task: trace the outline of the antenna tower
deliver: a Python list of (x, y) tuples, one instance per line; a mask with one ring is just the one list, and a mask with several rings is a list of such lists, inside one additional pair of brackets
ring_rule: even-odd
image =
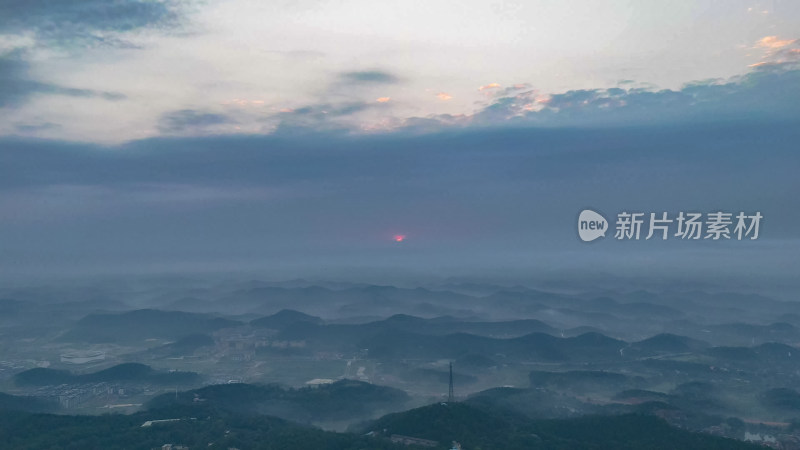
[(448, 398), (448, 402), (453, 402), (454, 400), (454, 396), (453, 375), (453, 367), (452, 362), (450, 362), (449, 367), (449, 385)]

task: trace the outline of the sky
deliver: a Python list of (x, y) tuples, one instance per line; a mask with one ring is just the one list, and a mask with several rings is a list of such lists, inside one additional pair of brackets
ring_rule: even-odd
[[(528, 277), (537, 274), (732, 280), (752, 286), (793, 284), (800, 251), (797, 148), (800, 118), (800, 3), (794, 1), (402, 1), (201, 1), (83, 0), (64, 2), (5, 0), (0, 2), (0, 268), (6, 278), (35, 274), (255, 270), (281, 277), (408, 273)], [(623, 242), (610, 237), (588, 244), (577, 239), (576, 218), (584, 207), (602, 211), (612, 224), (618, 212), (761, 212), (764, 217), (758, 240)]]

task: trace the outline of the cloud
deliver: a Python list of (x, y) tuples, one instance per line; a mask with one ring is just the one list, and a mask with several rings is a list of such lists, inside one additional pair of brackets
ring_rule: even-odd
[(344, 102), (346, 103), (334, 104), (324, 104), (307, 106), (296, 109), (290, 114), (297, 116), (315, 117), (321, 119), (329, 117), (338, 117), (351, 115), (363, 111), (371, 106), (373, 106), (363, 102)]
[(178, 21), (177, 3), (168, 1), (130, 0), (86, 0), (64, 1), (32, 0), (9, 0), (0, 2), (0, 17), (4, 17), (0, 28), (0, 33), (16, 34), (31, 31), (41, 40), (64, 45), (130, 45), (120, 38), (120, 33), (147, 27), (174, 27)]
[[(504, 91), (480, 109), (455, 121), (455, 125), (460, 127), (493, 125), (526, 126), (625, 126), (651, 124), (746, 122), (756, 120), (792, 120), (800, 116), (800, 67), (796, 62), (800, 57), (800, 51), (782, 55), (782, 62), (760, 64), (753, 67), (750, 73), (727, 80), (710, 80), (688, 83), (678, 90), (659, 90), (623, 85), (617, 88), (572, 90), (560, 93), (544, 94), (535, 89)], [(441, 116), (441, 127), (454, 125), (452, 116)], [(439, 120), (438, 116), (430, 116), (429, 120)]]
[(38, 81), (31, 78), (29, 71), (30, 66), (28, 62), (22, 58), (22, 52), (16, 51), (0, 56), (0, 108), (17, 106), (28, 100), (32, 95), (37, 94), (62, 95), (75, 97), (94, 98), (101, 98), (106, 100), (115, 101), (125, 99), (125, 95), (117, 92), (99, 91), (91, 89), (85, 89), (69, 87)]
[(280, 55), (288, 58), (305, 59), (316, 59), (325, 57), (327, 55), (323, 52), (311, 50), (293, 50), (289, 51), (277, 50), (263, 50), (264, 53)]
[[(386, 126), (411, 132), (430, 132), (443, 129), (477, 126), (527, 126), (564, 127), (633, 126), (657, 124), (696, 123), (728, 123), (758, 120), (772, 120), (785, 121), (800, 116), (800, 48), (796, 48), (797, 40), (767, 40), (767, 45), (780, 46), (764, 64), (753, 65), (748, 73), (727, 79), (704, 80), (688, 83), (678, 89), (658, 89), (650, 85), (632, 82), (619, 83), (617, 87), (601, 89), (578, 89), (555, 93), (545, 93), (526, 83), (518, 83), (504, 88), (495, 82), (481, 87), (484, 92), (491, 93), (484, 104), (472, 113), (460, 115), (430, 115), (423, 117), (396, 117)], [(331, 117), (339, 117), (361, 111), (365, 106), (359, 103), (355, 110), (343, 109), (347, 114), (339, 113), (340, 109), (329, 104), (298, 110), (305, 116), (304, 120), (285, 120), (284, 125), (291, 124), (295, 132), (301, 128), (324, 130), (357, 131), (364, 127), (356, 121), (330, 121)], [(440, 93), (436, 96), (444, 101), (452, 98), (446, 93)]]
[(330, 122), (324, 118), (339, 117), (352, 114), (366, 109), (376, 103), (387, 106), (392, 97), (386, 93), (387, 86), (402, 82), (399, 77), (388, 72), (377, 70), (351, 71), (339, 73), (331, 81), (322, 93), (319, 103), (305, 108), (300, 108), (308, 117), (315, 116), (319, 121)]
[(278, 134), (304, 134), (310, 132), (314, 133), (325, 132), (348, 132), (363, 129), (364, 124), (360, 119), (363, 113), (372, 110), (390, 108), (390, 98), (386, 97), (384, 102), (380, 98), (373, 102), (361, 101), (351, 101), (331, 102), (304, 106), (282, 111), (275, 116), (261, 119), (262, 122), (271, 122), (276, 124), (272, 131)]
[(764, 59), (761, 61), (748, 66), (752, 68), (768, 68), (768, 66), (780, 66), (800, 61), (800, 40), (796, 39), (781, 39), (776, 36), (768, 36), (757, 41), (756, 46), (765, 49)]
[(225, 115), (216, 113), (204, 112), (187, 109), (167, 113), (161, 116), (158, 126), (159, 130), (166, 133), (178, 133), (190, 130), (196, 130), (226, 124), (235, 123), (236, 121)]
[(43, 48), (49, 51), (55, 48), (87, 48), (101, 45), (130, 48), (137, 46), (125, 39), (125, 33), (149, 27), (172, 28), (180, 24), (180, 8), (177, 1), (123, 0), (87, 0), (65, 1), (31, 0), (0, 0), (0, 93), (0, 108), (18, 106), (26, 102), (35, 94), (59, 95), (89, 98), (99, 98), (111, 101), (126, 99), (123, 93), (65, 86), (57, 83), (38, 80), (31, 75), (29, 54)]
[[(618, 83), (618, 87), (599, 89), (579, 89), (556, 93), (545, 93), (526, 82), (484, 90), (491, 93), (475, 111), (465, 114), (433, 114), (421, 117), (397, 117), (389, 96), (351, 100), (352, 95), (337, 96), (343, 100), (324, 102), (286, 109), (271, 115), (267, 110), (251, 114), (248, 120), (262, 124), (261, 131), (266, 133), (293, 134), (325, 132), (352, 133), (400, 130), (411, 133), (428, 133), (442, 130), (475, 127), (581, 127), (661, 125), (684, 123), (730, 123), (763, 120), (785, 121), (800, 116), (800, 68), (796, 61), (800, 59), (800, 50), (790, 46), (780, 49), (780, 61), (756, 66), (747, 74), (727, 79), (711, 79), (688, 83), (678, 89), (656, 89), (651, 85), (632, 82)], [(195, 128), (233, 122), (228, 118), (214, 114), (207, 117), (165, 117), (166, 123), (161, 126), (162, 131), (191, 131), (191, 124), (197, 122)], [(451, 100), (450, 93), (440, 92), (435, 96), (441, 100)]]
[[(351, 100), (352, 95), (338, 97), (342, 99), (286, 109), (271, 114), (265, 110), (251, 114), (248, 120), (262, 124), (261, 131), (265, 133), (296, 134), (327, 132), (351, 134), (399, 131), (417, 134), (474, 127), (582, 127), (664, 125), (687, 123), (733, 123), (769, 120), (785, 121), (800, 116), (800, 66), (789, 60), (754, 67), (748, 74), (727, 79), (712, 79), (688, 83), (678, 89), (657, 89), (645, 83), (622, 82), (616, 87), (601, 89), (579, 89), (556, 93), (545, 93), (526, 82), (485, 90), (492, 93), (473, 112), (464, 114), (433, 114), (420, 117), (396, 116), (389, 96)], [(785, 58), (800, 56), (800, 52), (790, 46), (780, 50), (786, 53)], [(189, 129), (178, 119), (177, 126), (163, 125), (162, 130)], [(451, 100), (450, 93), (440, 92), (436, 96), (441, 100)], [(208, 119), (221, 120), (216, 115)]]
[[(43, 262), (74, 268), (96, 263), (107, 269), (118, 264), (146, 266), (151, 263), (250, 261), (253, 265), (294, 261), (320, 270), (358, 263), (377, 267), (391, 260), (403, 268), (446, 270), (466, 263), (482, 269), (493, 267), (529, 271), (537, 264), (566, 267), (588, 255), (575, 236), (574, 217), (587, 204), (611, 215), (623, 209), (645, 211), (759, 211), (766, 217), (759, 241), (709, 247), (709, 243), (668, 242), (670, 252), (650, 241), (628, 246), (607, 240), (592, 252), (610, 272), (626, 258), (617, 252), (634, 247), (659, 262), (646, 266), (650, 273), (667, 274), (676, 268), (708, 274), (718, 263), (729, 276), (737, 263), (742, 273), (790, 273), (797, 260), (799, 212), (796, 207), (799, 126), (756, 121), (748, 123), (592, 128), (474, 127), (412, 135), (404, 131), (366, 136), (320, 132), (291, 135), (182, 137), (147, 139), (112, 147), (30, 139), (0, 138), (0, 228), (4, 244), (0, 267), (42, 269)], [(384, 246), (387, 236), (400, 233), (414, 237), (400, 262)]]
[(771, 49), (776, 50), (793, 44), (798, 40), (794, 39), (781, 39), (776, 36), (767, 36), (757, 41), (756, 45), (759, 47)]
[[(726, 188), (696, 191), (697, 197), (713, 199), (730, 187), (734, 189), (724, 197), (734, 201), (739, 195), (753, 199), (769, 199), (767, 190), (746, 192), (749, 187), (733, 184), (745, 172), (750, 178), (740, 180), (751, 187), (771, 178), (796, 184), (791, 162), (800, 158), (794, 147), (800, 129), (778, 122), (757, 122), (709, 125), (687, 124), (674, 126), (610, 127), (606, 129), (580, 128), (470, 128), (454, 133), (447, 129), (419, 136), (398, 132), (366, 136), (311, 132), (301, 136), (259, 135), (154, 138), (110, 146), (15, 138), (0, 139), (0, 191), (59, 185), (122, 186), (132, 184), (143, 185), (262, 186), (269, 187), (318, 186), (322, 194), (329, 188), (392, 192), (403, 197), (402, 190), (432, 193), (447, 186), (476, 193), (485, 187), (505, 185), (512, 190), (517, 183), (557, 183), (560, 179), (579, 180), (589, 174), (595, 179), (610, 180), (624, 175), (631, 165), (640, 166), (642, 181), (662, 170), (651, 184), (642, 185), (642, 199), (666, 196), (665, 183), (675, 183), (675, 200), (683, 200), (684, 189), (690, 193), (693, 186), (683, 186), (671, 176), (701, 185), (716, 177)], [(620, 195), (622, 187), (609, 185), (602, 188)], [(776, 194), (784, 187), (768, 182), (763, 189), (773, 186)], [(694, 179), (703, 172), (710, 178)]]
[(376, 70), (369, 71), (357, 71), (347, 72), (340, 74), (339, 78), (341, 82), (352, 84), (397, 84), (400, 80), (398, 77), (388, 72)]
[(49, 130), (58, 129), (62, 127), (60, 125), (52, 122), (44, 122), (42, 123), (30, 123), (20, 124), (15, 126), (16, 130), (24, 134), (30, 134), (42, 131)]

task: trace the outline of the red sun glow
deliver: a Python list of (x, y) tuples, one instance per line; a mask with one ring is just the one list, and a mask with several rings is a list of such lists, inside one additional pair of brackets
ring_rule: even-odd
[(406, 239), (406, 235), (405, 235), (397, 234), (399, 235), (395, 235), (393, 238), (395, 242), (402, 242)]

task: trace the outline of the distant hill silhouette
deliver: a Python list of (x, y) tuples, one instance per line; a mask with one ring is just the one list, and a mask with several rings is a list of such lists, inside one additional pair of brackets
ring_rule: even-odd
[(126, 381), (159, 384), (191, 384), (200, 381), (200, 376), (193, 372), (164, 372), (156, 371), (149, 366), (138, 363), (124, 363), (96, 372), (85, 374), (75, 374), (69, 371), (46, 368), (34, 368), (19, 373), (14, 376), (14, 383), (20, 386), (38, 386), (102, 382), (117, 382)]
[[(709, 347), (708, 343), (686, 337), (668, 333), (662, 333), (641, 341), (630, 344), (630, 350), (637, 350), (644, 354), (661, 353), (678, 353), (692, 351)], [(624, 351), (629, 351), (629, 348)]]
[(621, 359), (619, 349), (625, 347), (627, 343), (596, 333), (587, 333), (576, 337), (560, 338), (545, 333), (534, 333), (511, 339), (498, 339), (464, 333), (459, 333), (442, 336), (424, 335), (406, 332), (385, 332), (359, 342), (360, 348), (368, 348), (370, 356), (379, 359), (418, 358), (440, 359), (445, 358), (459, 358), (469, 355), (478, 355), (493, 359), (502, 358), (553, 361), (616, 359)]
[(175, 311), (164, 311), (149, 309), (144, 309), (115, 314), (91, 314), (78, 321), (70, 330), (61, 337), (61, 341), (82, 342), (115, 342), (138, 341), (150, 338), (179, 339), (192, 334), (209, 333), (223, 328), (241, 325), (241, 322), (205, 314), (190, 313)]
[(537, 371), (530, 372), (530, 379), (531, 387), (546, 387), (554, 389), (565, 389), (589, 392), (618, 391), (627, 387), (630, 388), (642, 385), (644, 383), (644, 379), (640, 377), (631, 377), (618, 373), (604, 371), (575, 370), (559, 372)]
[(172, 405), (195, 405), (200, 403), (228, 411), (239, 413), (273, 415), (297, 422), (304, 423), (331, 420), (345, 420), (357, 418), (375, 417), (375, 412), (399, 411), (409, 400), (409, 396), (402, 390), (351, 380), (342, 380), (331, 384), (312, 388), (293, 389), (275, 385), (254, 385), (241, 383), (209, 386), (194, 390), (180, 393), (177, 399), (173, 394), (166, 394), (156, 397), (147, 406), (151, 408), (159, 408)]
[[(450, 317), (439, 317), (428, 319), (402, 314), (397, 314), (383, 320), (359, 324), (323, 324), (316, 318), (292, 311), (284, 313), (282, 317), (270, 316), (252, 322), (253, 325), (262, 326), (269, 323), (272, 328), (281, 329), (280, 338), (289, 340), (304, 339), (323, 345), (352, 345), (380, 334), (400, 332), (429, 335), (443, 335), (461, 333), (500, 338), (517, 337), (536, 332), (543, 333), (555, 333), (556, 330), (543, 322), (533, 319), (494, 322), (461, 320)], [(281, 325), (281, 319), (292, 327)]]
[(323, 323), (321, 318), (305, 314), (294, 310), (284, 309), (272, 315), (256, 319), (249, 323), (253, 326), (281, 330), (299, 323), (306, 323), (319, 325)]

